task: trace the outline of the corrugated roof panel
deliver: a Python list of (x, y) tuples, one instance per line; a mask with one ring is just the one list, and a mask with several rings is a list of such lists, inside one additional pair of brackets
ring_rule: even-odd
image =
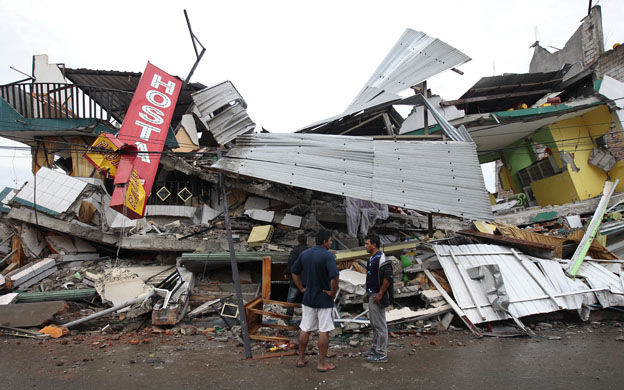
[(246, 111), (246, 104), (244, 100), (230, 81), (226, 81), (212, 87), (204, 89), (192, 94), (193, 101), (195, 106), (193, 109), (194, 114), (202, 121), (218, 143), (223, 145), (231, 141), (238, 136), (253, 131), (255, 124), (249, 117)]
[(345, 111), (345, 114), (350, 113), (397, 98), (399, 93), (437, 74), (470, 61), (470, 57), (442, 41), (428, 36), (421, 32), (407, 29), (373, 74), (364, 87)]
[(213, 165), (215, 169), (314, 190), (414, 209), (477, 219), (491, 219), (491, 210), (481, 171), (476, 155), (474, 144), (458, 142), (409, 142), (375, 141), (369, 138), (310, 134), (256, 134), (238, 137), (236, 146), (222, 159)]
[(624, 306), (624, 287), (618, 276), (597, 263), (590, 261), (584, 261), (581, 265), (577, 273), (577, 276), (583, 277), (591, 287), (596, 289), (603, 288), (608, 288), (610, 291), (596, 292), (597, 299), (603, 307), (620, 306)]
[(230, 81), (225, 81), (221, 83), (194, 93), (191, 95), (195, 105), (194, 110), (199, 117), (208, 117), (218, 109), (233, 102), (240, 102), (244, 108), (247, 108), (245, 101), (234, 86)]
[[(473, 323), (501, 320), (510, 318), (507, 314), (493, 310), (487, 298), (486, 291), (479, 280), (471, 279), (466, 270), (470, 268), (482, 265), (494, 264), (498, 265), (504, 281), (504, 285), (510, 300), (509, 310), (514, 316), (521, 317), (541, 313), (546, 313), (559, 310), (558, 306), (552, 301), (534, 279), (531, 274), (553, 295), (580, 290), (578, 285), (570, 286), (560, 283), (556, 286), (551, 283), (529, 257), (519, 252), (517, 252), (527, 269), (516, 259), (509, 248), (496, 245), (477, 244), (456, 246), (435, 245), (434, 249), (452, 289), (456, 302)], [(581, 308), (578, 301), (561, 298), (556, 298), (558, 305), (570, 310)], [(467, 288), (471, 289), (486, 320), (481, 318)], [(459, 268), (455, 263), (450, 255), (451, 251), (455, 252)], [(557, 270), (548, 268), (550, 272), (564, 273), (560, 266)], [(464, 284), (464, 279), (468, 282), (468, 287)]]

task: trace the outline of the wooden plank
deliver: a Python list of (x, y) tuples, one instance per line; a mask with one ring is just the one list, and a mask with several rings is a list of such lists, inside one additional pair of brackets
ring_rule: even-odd
[(263, 257), (262, 280), (262, 299), (266, 300), (270, 298), (271, 290), (271, 257)]
[(287, 307), (301, 307), (301, 304), (299, 303), (294, 303), (279, 301), (264, 299), (263, 298), (263, 303), (268, 304), (275, 304)]
[(258, 314), (264, 316), (268, 316), (283, 319), (290, 319), (291, 317), (287, 315), (270, 312), (258, 309), (253, 308), (249, 308), (248, 311), (252, 313)]
[(282, 325), (273, 324), (267, 323), (262, 323), (262, 326), (276, 329), (285, 330), (298, 330), (299, 328), (298, 326)]
[(448, 101), (444, 101), (440, 102), (440, 106), (450, 106), (455, 105), (466, 104), (491, 100), (503, 99), (513, 97), (525, 96), (538, 95), (543, 95), (554, 91), (550, 88), (548, 89), (544, 89), (532, 91), (521, 92), (517, 92), (484, 96), (461, 99)]
[[(361, 249), (363, 250), (345, 251), (335, 252), (336, 262), (354, 260), (352, 259), (365, 258), (367, 259), (371, 256), (365, 251), (367, 250)], [(408, 249), (413, 249), (417, 247), (421, 244), (419, 241), (412, 241), (412, 242), (383, 246), (382, 251), (387, 254), (397, 252), (401, 252)]]
[(283, 342), (291, 342), (290, 338), (273, 336), (263, 336), (254, 334), (250, 334), (250, 338), (254, 340), (264, 341)]
[(243, 360), (257, 360), (273, 358), (289, 356), (293, 356), (297, 355), (297, 351), (286, 351), (288, 352), (275, 353), (271, 353), (258, 356), (255, 356), (251, 358), (246, 358)]
[(25, 256), (21, 243), (21, 242), (17, 234), (12, 237), (12, 250), (16, 250), (16, 252), (12, 255), (11, 259), (11, 263), (16, 263), (19, 267), (23, 266), (24, 262)]
[(262, 315), (252, 312), (251, 309), (256, 308), (262, 308), (263, 306), (262, 298), (258, 296), (249, 302), (245, 306), (245, 310), (246, 318), (248, 326), (248, 332), (250, 335), (256, 332), (262, 325)]

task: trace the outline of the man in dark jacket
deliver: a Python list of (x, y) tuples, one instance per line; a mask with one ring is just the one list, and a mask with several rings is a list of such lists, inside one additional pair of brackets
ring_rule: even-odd
[[(308, 249), (307, 240), (307, 236), (304, 234), (300, 234), (297, 238), (298, 244), (291, 252), (288, 259), (288, 264), (285, 270), (285, 277), (290, 280), (288, 293), (287, 298), (287, 302), (296, 303), (301, 303), (303, 295), (297, 287), (294, 282), (291, 273), (291, 269), (293, 265), (301, 253), (307, 249)], [(286, 314), (292, 318), (294, 311), (294, 307), (288, 307)]]
[(365, 246), (366, 251), (371, 255), (367, 265), (366, 290), (369, 297), (369, 317), (373, 331), (373, 341), (371, 349), (364, 354), (370, 362), (388, 362), (387, 349), (388, 331), (385, 314), (385, 308), (390, 305), (389, 289), (392, 283), (393, 277), (392, 263), (388, 260), (383, 252), (379, 250), (380, 246), (380, 241), (379, 236), (374, 233), (366, 237)]

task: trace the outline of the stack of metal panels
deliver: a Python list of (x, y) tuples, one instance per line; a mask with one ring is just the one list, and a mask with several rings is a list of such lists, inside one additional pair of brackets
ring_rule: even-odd
[(202, 121), (218, 143), (222, 145), (231, 141), (239, 135), (253, 131), (255, 127), (255, 123), (251, 120), (246, 111), (247, 106), (244, 100), (230, 81), (226, 81), (212, 87), (201, 90), (192, 94), (193, 101), (195, 106), (193, 109), (194, 114)]

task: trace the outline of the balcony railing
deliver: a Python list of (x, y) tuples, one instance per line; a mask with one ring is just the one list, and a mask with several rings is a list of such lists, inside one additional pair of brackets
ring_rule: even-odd
[(106, 89), (98, 87), (80, 86), (73, 84), (45, 83), (20, 83), (0, 86), (0, 97), (8, 103), (21, 115), (26, 118), (37, 119), (62, 119), (69, 118), (96, 119), (121, 122), (134, 92)]

